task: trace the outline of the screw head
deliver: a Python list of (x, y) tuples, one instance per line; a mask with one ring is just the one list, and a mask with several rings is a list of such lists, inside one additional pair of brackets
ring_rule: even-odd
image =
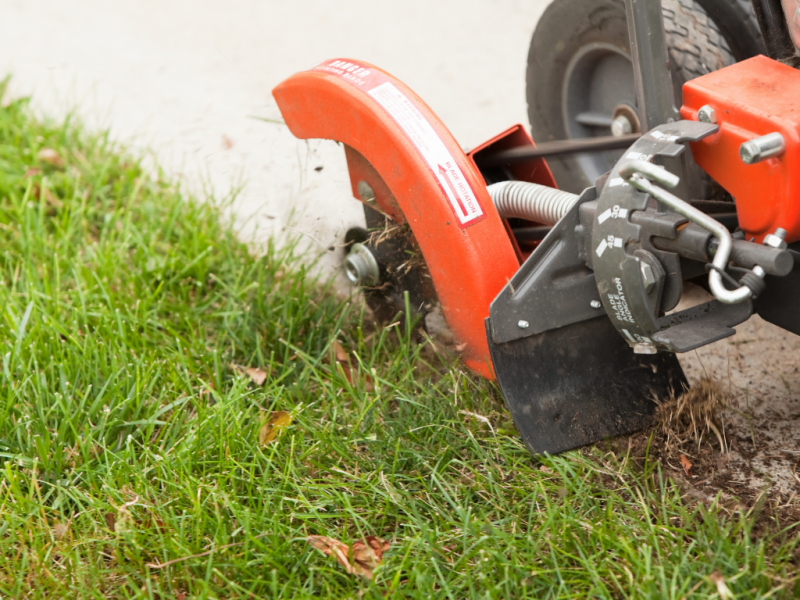
[(698, 114), (698, 120), (701, 122), (706, 123), (717, 124), (717, 116), (714, 108), (708, 105), (705, 105), (699, 109)]
[(596, 300), (592, 300), (590, 303), (590, 306), (595, 309), (597, 309), (601, 308), (602, 305), (600, 301)]
[(525, 329), (529, 328), (530, 325), (528, 321), (524, 320), (519, 320), (517, 326), (521, 329)]
[(375, 203), (376, 197), (375, 193), (371, 186), (367, 182), (362, 180), (358, 182), (357, 189), (360, 199), (366, 203), (371, 205)]

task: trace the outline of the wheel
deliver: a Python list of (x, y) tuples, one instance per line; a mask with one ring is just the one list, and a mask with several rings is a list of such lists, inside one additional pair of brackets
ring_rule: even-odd
[(696, 0), (719, 30), (727, 43), (734, 58), (737, 62), (761, 54), (767, 55), (767, 51), (753, 7), (751, 0)]
[[(534, 141), (540, 141), (618, 135), (639, 130), (633, 70), (630, 53), (624, 0), (555, 0), (545, 11), (538, 23), (531, 42), (527, 70), (527, 90), (528, 110)], [(681, 99), (681, 87), (686, 81), (734, 63), (734, 54), (720, 29), (708, 16), (698, 1), (690, 0), (662, 0), (663, 17), (676, 99)], [(572, 155), (547, 161), (560, 188), (578, 194), (614, 166), (624, 150), (601, 153)], [(714, 183), (696, 167), (689, 175), (694, 197), (715, 198)], [(744, 0), (703, 0), (710, 5), (725, 4), (744, 14)], [(725, 20), (727, 33), (739, 35), (741, 29), (753, 35), (746, 23), (734, 28), (733, 15)], [(741, 42), (735, 47), (744, 56), (758, 45)]]

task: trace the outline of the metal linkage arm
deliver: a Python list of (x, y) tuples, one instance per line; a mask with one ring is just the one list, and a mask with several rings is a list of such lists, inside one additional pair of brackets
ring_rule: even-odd
[[(733, 240), (728, 230), (719, 222), (653, 183), (654, 181), (670, 188), (677, 186), (680, 180), (677, 176), (651, 163), (639, 160), (632, 160), (624, 165), (619, 172), (620, 176), (637, 189), (646, 193), (699, 226), (711, 232), (719, 241), (719, 245), (714, 256), (712, 264), (715, 268), (709, 272), (709, 286), (714, 296), (722, 303), (731, 304), (742, 302), (752, 296), (752, 292), (746, 285), (730, 291), (724, 286), (721, 273), (725, 270), (732, 250)], [(753, 269), (757, 274), (764, 273), (758, 266)]]

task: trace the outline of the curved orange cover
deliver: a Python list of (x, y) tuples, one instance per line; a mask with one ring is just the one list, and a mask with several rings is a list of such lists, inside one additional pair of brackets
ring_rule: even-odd
[(384, 180), (405, 216), (424, 256), (450, 330), (464, 346), (464, 360), (471, 369), (487, 377), (493, 377), (484, 326), (490, 303), (520, 266), (514, 250), (488, 194), (483, 178), (446, 128), (427, 105), (405, 85), (385, 72), (367, 63), (345, 59), (333, 59), (292, 76), (276, 87), (273, 94), (291, 132), (298, 138), (322, 138), (340, 141), (355, 149), (367, 159)]

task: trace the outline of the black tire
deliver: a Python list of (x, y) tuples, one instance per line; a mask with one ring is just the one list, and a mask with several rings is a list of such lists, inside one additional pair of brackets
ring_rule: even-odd
[(711, 20), (715, 23), (729, 47), (734, 57), (737, 62), (762, 54), (766, 55), (767, 51), (751, 0), (696, 0)]
[[(555, 0), (545, 11), (538, 23), (530, 47), (527, 72), (528, 110), (534, 141), (543, 141), (609, 135), (610, 129), (575, 122), (574, 115), (607, 114), (613, 109), (613, 103), (636, 107), (624, 0)], [(725, 38), (700, 5), (693, 0), (661, 0), (676, 99), (680, 101), (680, 89), (686, 81), (734, 63), (735, 59)], [(594, 183), (594, 179), (612, 167), (624, 151), (615, 151), (601, 154), (568, 156), (547, 161), (560, 188), (577, 194)], [(712, 182), (696, 168), (689, 183), (695, 197), (713, 198)]]

